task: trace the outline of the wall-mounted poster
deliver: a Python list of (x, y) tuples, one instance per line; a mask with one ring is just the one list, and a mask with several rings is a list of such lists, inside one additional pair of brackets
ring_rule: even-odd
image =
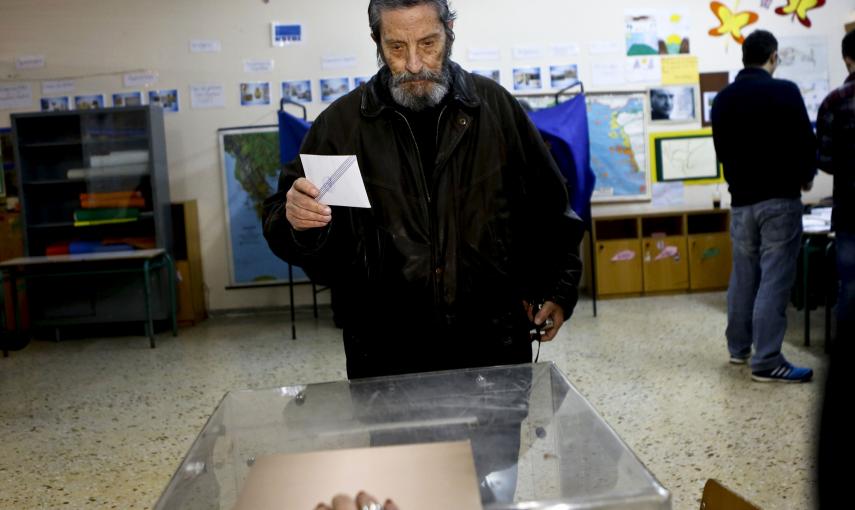
[(179, 95), (177, 89), (165, 89), (163, 90), (155, 90), (149, 91), (149, 104), (155, 106), (161, 106), (165, 112), (175, 113), (179, 111)]
[(42, 111), (65, 111), (69, 110), (70, 106), (70, 102), (69, 97), (65, 96), (60, 97), (45, 97), (41, 98), (40, 103)]
[(349, 78), (345, 77), (340, 78), (320, 79), (321, 98), (322, 102), (330, 103), (343, 96), (349, 91)]
[(276, 22), (271, 22), (271, 44), (275, 47), (282, 47), (290, 45), (302, 43), (303, 39), (302, 25), (298, 24), (288, 24)]
[(651, 171), (656, 182), (670, 182), (681, 181), (687, 184), (706, 184), (723, 182), (723, 174), (721, 166), (716, 156), (711, 129), (689, 131), (653, 133), (650, 138)]
[(650, 180), (647, 153), (646, 124), (646, 92), (628, 92), (626, 93), (588, 93), (586, 97), (590, 142), (591, 166), (596, 176), (596, 185), (592, 198), (593, 203), (636, 201), (650, 200)]
[(240, 102), (242, 106), (247, 106), (270, 105), (271, 101), (270, 96), (270, 86), (269, 82), (245, 82), (240, 84)]
[[(228, 253), (229, 282), (231, 286), (249, 286), (288, 281), (288, 265), (271, 252), (263, 236), (261, 221), (263, 200), (277, 190), (280, 167), (278, 125), (247, 128), (219, 129), (218, 133), (223, 185)], [(306, 281), (305, 273), (295, 268), (295, 280)]]
[(674, 85), (674, 86), (651, 87), (648, 92), (650, 105), (650, 121), (654, 123), (678, 122), (683, 123), (694, 122), (696, 118), (696, 93), (697, 87), (693, 85)]
[(294, 81), (284, 81), (281, 83), (282, 93), (282, 98), (295, 102), (303, 104), (312, 103), (312, 89), (310, 80), (296, 80)]
[(354, 84), (354, 88), (358, 88), (360, 86), (369, 82), (371, 77), (369, 76), (359, 76), (353, 78)]
[(539, 90), (542, 88), (541, 71), (541, 67), (527, 67), (523, 68), (513, 68), (513, 86), (515, 91), (534, 90)]
[(664, 55), (688, 54), (690, 50), (690, 34), (691, 30), (687, 8), (673, 8), (665, 9), (655, 9), (641, 10), (633, 9), (625, 11), (626, 37), (626, 56)]
[(495, 83), (500, 83), (500, 69), (480, 69), (478, 70), (472, 70), (472, 73), (477, 75), (486, 77), (492, 79)]
[(138, 91), (133, 92), (125, 92), (112, 94), (113, 107), (117, 107), (138, 106), (142, 105), (142, 94)]
[(552, 88), (557, 89), (562, 89), (572, 85), (578, 82), (578, 67), (574, 64), (569, 64), (567, 65), (554, 65), (550, 66), (550, 83)]
[(75, 96), (74, 101), (75, 109), (80, 110), (103, 108), (104, 106), (104, 94), (91, 94), (89, 95), (79, 95)]
[(712, 72), (710, 73), (702, 73), (699, 75), (701, 100), (702, 106), (702, 126), (707, 127), (711, 126), (711, 119), (710, 115), (712, 104), (718, 92), (724, 89), (729, 83), (729, 72)]

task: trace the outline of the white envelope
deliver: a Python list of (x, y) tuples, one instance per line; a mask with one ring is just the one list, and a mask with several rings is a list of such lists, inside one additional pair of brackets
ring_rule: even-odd
[(356, 157), (352, 155), (332, 156), (300, 154), (300, 156), (306, 178), (322, 191), (322, 196), (317, 200), (325, 205), (364, 208), (371, 208)]

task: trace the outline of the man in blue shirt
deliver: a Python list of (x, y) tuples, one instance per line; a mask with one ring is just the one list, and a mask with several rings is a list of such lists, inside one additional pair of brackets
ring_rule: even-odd
[(732, 198), (731, 236), (733, 244), (733, 266), (728, 293), (728, 324), (726, 333), (731, 362), (741, 364), (750, 360), (753, 380), (763, 382), (805, 382), (811, 379), (813, 370), (792, 366), (780, 352), (786, 328), (786, 310), (791, 289), (794, 282), (802, 228), (801, 190), (810, 190), (816, 171), (816, 141), (800, 91), (792, 82), (771, 78), (779, 62), (777, 39), (768, 31), (758, 30), (746, 37), (743, 46), (743, 68), (734, 82), (717, 95), (712, 106), (711, 116), (716, 153), (724, 168), (724, 173)]

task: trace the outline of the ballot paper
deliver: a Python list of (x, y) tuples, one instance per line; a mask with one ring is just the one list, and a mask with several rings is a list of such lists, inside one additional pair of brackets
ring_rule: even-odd
[(371, 208), (362, 178), (357, 159), (355, 155), (329, 156), (301, 154), (300, 156), (306, 178), (322, 192), (317, 201), (326, 205), (365, 208)]
[(471, 448), (469, 441), (403, 445), (289, 454), (279, 454), (256, 457), (233, 510), (250, 510), (313, 509), (321, 500), (329, 503), (336, 494), (356, 495), (360, 490), (375, 496), (381, 503), (390, 498), (402, 510), (481, 510), (480, 493)]

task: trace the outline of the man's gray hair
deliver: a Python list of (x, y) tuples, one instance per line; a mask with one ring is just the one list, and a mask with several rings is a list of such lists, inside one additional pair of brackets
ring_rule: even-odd
[(389, 10), (402, 9), (423, 5), (432, 5), (436, 8), (439, 19), (445, 29), (446, 37), (446, 59), (451, 55), (451, 50), (454, 39), (454, 33), (451, 27), (452, 22), (456, 19), (457, 15), (449, 6), (448, 0), (370, 0), (368, 10), (369, 24), (372, 36), (377, 46), (378, 65), (382, 65), (384, 62), (381, 44), (381, 15), (383, 11)]

